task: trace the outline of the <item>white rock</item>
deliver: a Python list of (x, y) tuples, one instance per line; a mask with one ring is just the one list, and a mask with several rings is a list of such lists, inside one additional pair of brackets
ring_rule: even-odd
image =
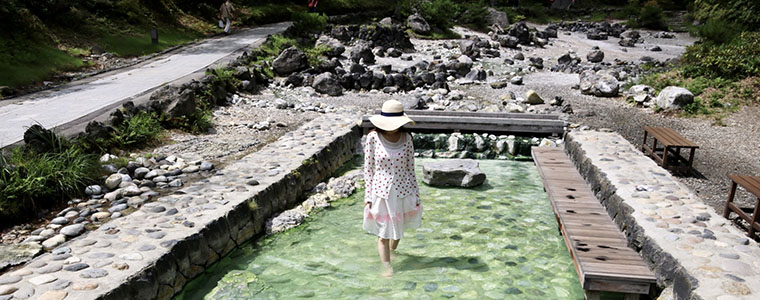
[(116, 189), (122, 181), (122, 174), (112, 174), (107, 178), (105, 182), (105, 186), (110, 190)]

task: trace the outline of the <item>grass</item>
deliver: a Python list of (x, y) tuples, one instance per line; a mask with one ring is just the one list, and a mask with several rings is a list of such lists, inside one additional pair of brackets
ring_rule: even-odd
[(0, 86), (17, 87), (47, 80), (57, 73), (78, 69), (86, 65), (80, 58), (74, 57), (61, 50), (49, 45), (30, 42), (20, 42), (12, 40), (0, 40)]
[(140, 147), (155, 141), (161, 136), (162, 128), (158, 117), (155, 113), (143, 111), (125, 121), (122, 125), (117, 128), (113, 135), (113, 140), (117, 148), (126, 149)]
[(149, 29), (145, 29), (143, 33), (132, 33), (116, 36), (107, 36), (99, 39), (97, 43), (107, 51), (123, 57), (139, 56), (159, 52), (174, 46), (186, 43), (194, 40), (202, 36), (201, 34), (188, 31), (184, 31), (168, 28), (163, 30), (160, 27), (158, 31), (159, 44), (152, 43)]

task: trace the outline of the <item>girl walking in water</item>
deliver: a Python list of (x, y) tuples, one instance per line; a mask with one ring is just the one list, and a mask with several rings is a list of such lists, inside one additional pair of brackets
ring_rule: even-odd
[(370, 122), (376, 127), (367, 135), (365, 145), (364, 176), (366, 188), (363, 227), (368, 232), (378, 236), (377, 242), (380, 259), (384, 267), (383, 275), (390, 277), (394, 273), (390, 263), (391, 251), (395, 251), (397, 247), (405, 229), (416, 228), (421, 225), (421, 215), (422, 211), (416, 177), (414, 171), (414, 152), (411, 135), (400, 127), (415, 123), (403, 113), (403, 104), (395, 100), (389, 100), (383, 104), (381, 114), (370, 117)]

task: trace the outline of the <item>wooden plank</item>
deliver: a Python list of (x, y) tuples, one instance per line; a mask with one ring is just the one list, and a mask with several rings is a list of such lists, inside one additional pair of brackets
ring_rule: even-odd
[(733, 175), (729, 175), (729, 178), (746, 189), (748, 191), (757, 197), (760, 197), (760, 176), (751, 176)]
[(666, 146), (696, 148), (700, 147), (673, 130), (669, 128), (661, 127), (653, 127), (645, 126), (645, 130), (649, 133), (655, 138)]
[(599, 291), (607, 291), (631, 294), (647, 294), (655, 279), (647, 264), (636, 252), (629, 248), (625, 237), (593, 194), (588, 186), (564, 153), (560, 150), (548, 148), (544, 149), (534, 147), (532, 153), (551, 203), (567, 246), (583, 286), (588, 292)]
[[(447, 111), (425, 110), (405, 110), (405, 113), (409, 116), (446, 116), (455, 117), (459, 116), (466, 117), (500, 118), (538, 119), (542, 119), (559, 120), (559, 114), (537, 114), (515, 113), (482, 112), (469, 112)], [(381, 110), (375, 110), (374, 114), (380, 114)]]

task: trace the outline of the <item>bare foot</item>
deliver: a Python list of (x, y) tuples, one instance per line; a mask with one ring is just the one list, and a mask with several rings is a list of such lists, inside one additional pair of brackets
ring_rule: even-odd
[(382, 272), (382, 276), (387, 277), (392, 277), (394, 273), (394, 271), (390, 263), (383, 263), (384, 271)]

